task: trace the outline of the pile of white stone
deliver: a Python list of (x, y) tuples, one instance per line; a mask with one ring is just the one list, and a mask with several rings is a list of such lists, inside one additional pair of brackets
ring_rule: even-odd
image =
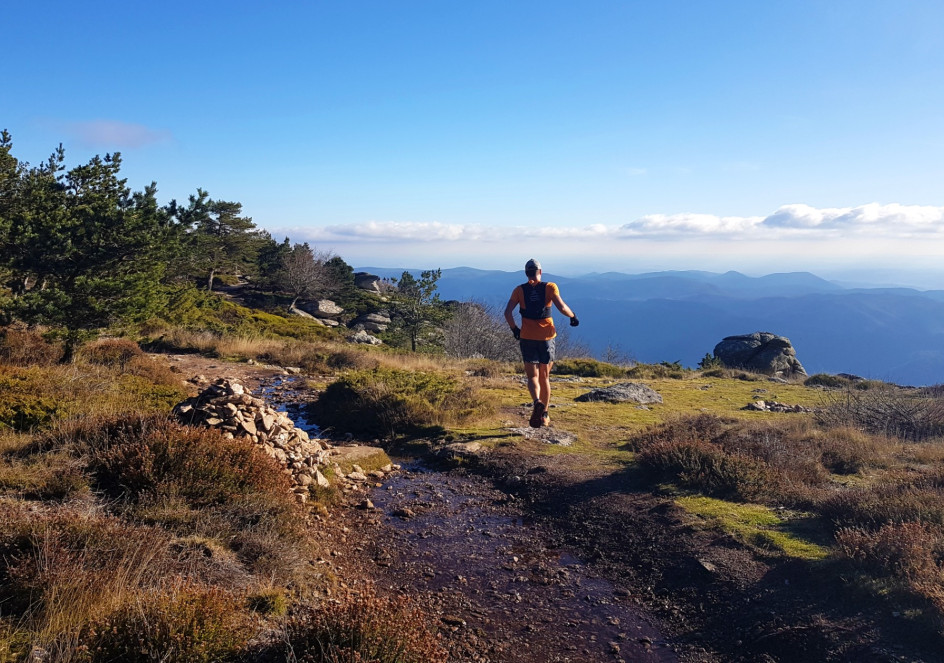
[(329, 464), (330, 446), (323, 440), (311, 439), (306, 431), (296, 427), (291, 419), (283, 412), (276, 411), (261, 398), (254, 397), (248, 389), (234, 379), (220, 378), (197, 396), (175, 405), (173, 413), (180, 422), (190, 425), (220, 429), (227, 438), (247, 438), (281, 464), (292, 483), (292, 489), (299, 502), (306, 503), (312, 483), (323, 488), (331, 485), (319, 469)]

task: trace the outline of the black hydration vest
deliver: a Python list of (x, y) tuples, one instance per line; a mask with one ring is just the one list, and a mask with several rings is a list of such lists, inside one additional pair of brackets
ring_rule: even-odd
[(538, 282), (534, 284), (526, 283), (521, 285), (524, 297), (525, 305), (520, 308), (520, 313), (523, 318), (538, 320), (547, 318), (551, 316), (551, 306), (545, 306), (546, 298), (546, 283), (542, 282)]

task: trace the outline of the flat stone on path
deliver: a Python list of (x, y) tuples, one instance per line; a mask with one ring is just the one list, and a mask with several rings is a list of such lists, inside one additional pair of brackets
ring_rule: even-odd
[(583, 402), (595, 402), (600, 401), (613, 403), (630, 402), (642, 404), (657, 403), (661, 404), (663, 400), (661, 395), (646, 385), (638, 383), (626, 382), (594, 390), (577, 397), (574, 401)]
[(576, 434), (551, 427), (532, 428), (530, 427), (517, 427), (510, 430), (523, 436), (528, 439), (533, 439), (542, 441), (551, 444), (567, 447), (572, 446), (577, 439)]

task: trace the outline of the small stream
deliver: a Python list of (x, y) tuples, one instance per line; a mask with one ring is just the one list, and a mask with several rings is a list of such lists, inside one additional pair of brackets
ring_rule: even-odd
[[(495, 488), (487, 478), (457, 470), (437, 471), (416, 460), (400, 459), (404, 470), (385, 479), (383, 487), (373, 489), (371, 495), (380, 526), (370, 529), (359, 546), (379, 584), (423, 598), (439, 613), (456, 661), (507, 662), (562, 662), (675, 661), (679, 660), (630, 593), (594, 575), (589, 568), (565, 550), (547, 547), (539, 526), (525, 517), (513, 497)], [(264, 385), (260, 393), (314, 436), (318, 428), (303, 418), (303, 394), (293, 388), (294, 378), (283, 378)]]

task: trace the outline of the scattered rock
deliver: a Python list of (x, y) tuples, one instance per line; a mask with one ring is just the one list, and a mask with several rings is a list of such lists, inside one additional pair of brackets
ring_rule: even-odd
[(597, 389), (577, 397), (575, 401), (586, 402), (603, 401), (612, 403), (633, 402), (642, 404), (659, 403), (663, 402), (662, 396), (646, 385), (638, 383), (627, 382), (618, 384), (608, 387)]
[(750, 334), (725, 337), (714, 349), (714, 356), (720, 360), (725, 367), (738, 368), (783, 377), (791, 377), (806, 374), (789, 339), (767, 332), (755, 332)]

